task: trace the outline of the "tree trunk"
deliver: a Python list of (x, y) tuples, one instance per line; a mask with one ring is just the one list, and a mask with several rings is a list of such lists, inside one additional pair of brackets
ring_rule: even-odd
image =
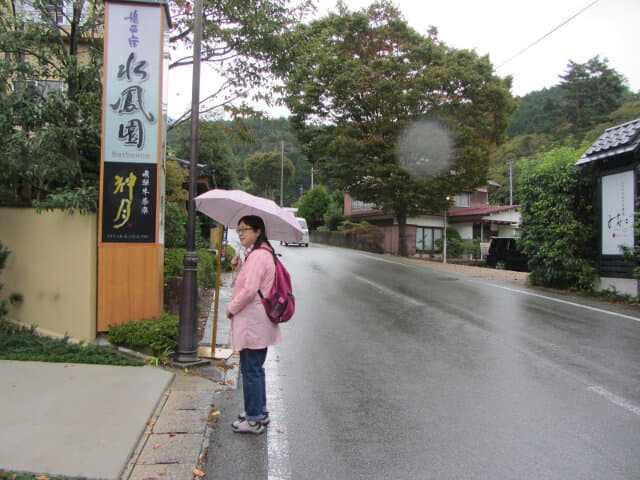
[(408, 257), (408, 250), (406, 228), (406, 207), (401, 207), (396, 209), (395, 213), (398, 224), (399, 230), (399, 236), (398, 255), (404, 257)]

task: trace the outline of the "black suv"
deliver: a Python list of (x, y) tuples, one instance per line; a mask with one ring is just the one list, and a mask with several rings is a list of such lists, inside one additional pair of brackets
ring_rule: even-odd
[(500, 269), (505, 269), (521, 271), (528, 271), (528, 261), (526, 256), (520, 250), (518, 246), (518, 239), (514, 237), (495, 237), (491, 239), (488, 254), (486, 260), (487, 265)]

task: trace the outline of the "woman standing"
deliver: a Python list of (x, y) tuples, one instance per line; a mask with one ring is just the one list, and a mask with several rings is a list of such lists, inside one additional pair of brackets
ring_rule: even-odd
[(264, 223), (261, 217), (251, 215), (240, 219), (237, 230), (241, 243), (247, 252), (247, 257), (243, 265), (237, 254), (231, 262), (234, 269), (240, 272), (234, 283), (232, 299), (227, 308), (227, 316), (232, 322), (232, 339), (234, 351), (239, 352), (242, 377), (245, 410), (232, 425), (234, 432), (261, 434), (269, 421), (269, 417), (266, 402), (265, 373), (263, 366), (266, 356), (268, 346), (281, 343), (280, 327), (269, 319), (257, 291), (270, 292), (275, 278), (274, 250), (266, 236)]

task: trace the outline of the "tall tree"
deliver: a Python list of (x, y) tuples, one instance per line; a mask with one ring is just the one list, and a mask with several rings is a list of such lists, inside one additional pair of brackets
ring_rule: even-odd
[[(200, 122), (198, 145), (199, 145), (197, 162), (206, 165), (214, 174), (217, 188), (233, 188), (235, 184), (235, 167), (238, 162), (232, 151), (225, 133), (217, 122), (209, 121)], [(190, 129), (184, 125), (170, 133), (168, 141), (178, 157), (184, 159), (188, 159), (190, 154), (191, 138)]]
[[(400, 228), (400, 254), (407, 255), (406, 218), (410, 215), (447, 207), (447, 195), (484, 183), (491, 152), (501, 140), (515, 105), (510, 93), (510, 79), (503, 80), (492, 74), (493, 68), (487, 57), (478, 57), (474, 52), (449, 48), (437, 39), (435, 29), (426, 38), (410, 28), (395, 7), (389, 1), (381, 1), (360, 12), (350, 12), (343, 3), (338, 5), (338, 11), (308, 25), (299, 25), (294, 60), (282, 74), (286, 85), (286, 101), (293, 114), (293, 124), (304, 150), (325, 180), (361, 200), (375, 203), (380, 207), (395, 214)], [(423, 178), (412, 175), (399, 163), (395, 151), (404, 130), (425, 117), (437, 120), (454, 135), (451, 166), (438, 176)]]
[(37, 0), (29, 3), (12, 0), (0, 0), (0, 10), (8, 14), (0, 15), (0, 93), (0, 130), (3, 140), (0, 145), (0, 168), (3, 172), (2, 191), (5, 198), (30, 201), (64, 190), (86, 191), (82, 184), (97, 185), (99, 171), (102, 55), (101, 51), (102, 3), (89, 0), (75, 0), (66, 4)]
[(289, 158), (283, 157), (281, 152), (257, 152), (248, 157), (245, 161), (245, 170), (254, 187), (257, 194), (265, 196), (276, 201), (276, 198), (280, 204), (280, 194), (281, 180), (283, 183), (283, 189), (290, 181), (294, 174), (295, 168), (293, 164)]
[(574, 125), (575, 132), (583, 133), (590, 128), (606, 119), (607, 115), (621, 106), (624, 101), (631, 99), (631, 93), (623, 76), (613, 69), (609, 67), (607, 58), (602, 60), (597, 56), (582, 64), (577, 63), (570, 60), (565, 75), (559, 76), (562, 80), (560, 86), (563, 91), (563, 110), (568, 121)]
[[(224, 109), (234, 112), (248, 111), (247, 100), (270, 100), (273, 88), (271, 69), (283, 60), (287, 49), (287, 34), (311, 8), (311, 0), (300, 0), (295, 3), (289, 0), (255, 0), (247, 1), (207, 0), (203, 3), (203, 24), (201, 61), (205, 62), (218, 74), (220, 81), (213, 93), (201, 100), (201, 113)], [(192, 0), (174, 0), (171, 5), (173, 28), (169, 39), (175, 52), (178, 47), (191, 47), (193, 38), (193, 21)], [(193, 64), (192, 54), (176, 58), (170, 65), (170, 69)], [(175, 121), (175, 126), (188, 120), (191, 111), (187, 111)]]

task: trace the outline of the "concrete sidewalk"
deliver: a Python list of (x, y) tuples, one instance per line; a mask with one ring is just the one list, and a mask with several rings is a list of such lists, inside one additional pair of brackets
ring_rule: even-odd
[[(207, 366), (192, 368), (121, 367), (97, 365), (7, 361), (0, 361), (0, 377), (4, 381), (0, 393), (0, 469), (105, 480), (140, 480), (154, 478), (185, 480), (199, 477), (197, 467), (202, 466), (215, 416), (215, 394), (234, 387), (239, 372), (232, 356), (222, 369), (216, 361)], [(226, 286), (221, 289), (217, 346), (227, 346), (230, 341), (229, 322), (223, 317), (231, 292), (230, 287)], [(210, 345), (213, 314), (212, 306), (202, 344)]]

